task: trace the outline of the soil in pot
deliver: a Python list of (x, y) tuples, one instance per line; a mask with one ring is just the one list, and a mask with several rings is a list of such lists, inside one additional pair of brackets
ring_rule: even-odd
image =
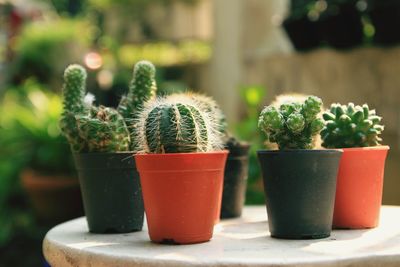
[(384, 171), (385, 162), (389, 147), (387, 146), (379, 146), (375, 147), (355, 148), (347, 148), (343, 149), (343, 156), (340, 163), (337, 186), (333, 223), (334, 228), (356, 229), (363, 228), (368, 228), (377, 227), (379, 220), (379, 216), (382, 198)]
[(273, 151), (263, 150), (258, 152), (258, 156), (262, 171), (268, 217), (269, 228), (272, 237), (292, 239), (309, 239), (324, 238), (330, 236), (332, 224), (333, 211), (338, 167), (342, 151), (338, 150), (279, 150)]
[(301, 51), (308, 51), (317, 48), (320, 44), (321, 41), (316, 23), (309, 20), (307, 16), (304, 16), (299, 18), (295, 18), (289, 17), (283, 22), (283, 26), (288, 36), (296, 50)]
[(218, 151), (220, 152), (196, 153), (145, 154), (137, 154), (135, 158), (141, 181), (143, 192), (143, 196), (150, 238), (155, 243), (185, 244), (205, 242), (212, 238), (215, 217), (220, 206), (224, 168), (228, 151)]
[(61, 175), (51, 175), (32, 170), (26, 170), (21, 174), (22, 185), (29, 197), (29, 198), (39, 222), (48, 225), (53, 225), (84, 215), (80, 188), (78, 179), (72, 177)]
[(245, 195), (247, 183), (248, 171), (248, 156), (250, 145), (246, 144), (238, 144), (229, 148), (229, 153), (226, 164), (224, 175), (223, 194), (222, 196), (221, 213), (220, 215), (221, 219), (230, 218), (240, 217), (242, 213), (242, 209), (245, 201)]
[(74, 156), (75, 163), (78, 173), (81, 186), (85, 212), (90, 232), (97, 233), (124, 233), (141, 230), (143, 225), (144, 215), (144, 211), (139, 176), (136, 170), (135, 161), (131, 152), (120, 152), (118, 153), (98, 153), (76, 154)]

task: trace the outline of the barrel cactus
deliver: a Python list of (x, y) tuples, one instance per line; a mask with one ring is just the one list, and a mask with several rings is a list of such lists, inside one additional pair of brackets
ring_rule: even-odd
[(138, 125), (138, 135), (140, 142), (139, 152), (150, 153), (179, 153), (202, 152), (207, 152), (221, 149), (222, 145), (222, 141), (219, 135), (213, 130), (218, 126), (208, 113), (203, 111), (196, 102), (191, 100), (185, 96), (178, 96), (174, 95), (173, 97), (163, 97), (150, 102), (140, 115)]
[(85, 103), (86, 72), (84, 68), (76, 64), (67, 67), (64, 73), (63, 100), (63, 112), (60, 121), (60, 127), (70, 144), (72, 149), (75, 153), (96, 152), (106, 152), (125, 151), (129, 150), (130, 136), (123, 118), (117, 111), (111, 108), (99, 107), (92, 106), (92, 101)]
[(374, 146), (379, 145), (382, 140), (379, 136), (384, 129), (384, 126), (380, 124), (382, 119), (381, 117), (376, 115), (376, 111), (374, 109), (370, 110), (367, 104), (361, 106), (350, 103), (347, 105), (341, 105), (337, 103), (331, 105), (330, 109), (322, 114), (326, 124), (321, 133), (321, 137), (323, 141), (322, 145), (327, 148), (340, 148), (361, 147)]
[(267, 137), (269, 142), (278, 144), (279, 149), (309, 149), (313, 148), (315, 138), (324, 126), (324, 122), (318, 116), (322, 108), (322, 103), (321, 99), (315, 96), (310, 96), (302, 102), (289, 102), (281, 104), (279, 107), (272, 106), (268, 106), (263, 109), (259, 117), (258, 127)]

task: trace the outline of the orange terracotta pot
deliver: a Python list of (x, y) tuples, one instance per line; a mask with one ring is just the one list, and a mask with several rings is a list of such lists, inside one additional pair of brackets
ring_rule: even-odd
[(377, 226), (379, 221), (379, 216), (382, 198), (384, 171), (385, 162), (389, 147), (387, 146), (378, 146), (376, 147), (352, 148), (344, 148), (340, 164), (337, 183), (337, 187), (334, 211), (333, 224), (333, 228), (347, 228), (351, 229), (366, 228), (372, 228)]
[(26, 170), (22, 172), (21, 177), (22, 186), (27, 193), (35, 213), (39, 221), (45, 224), (52, 225), (84, 215), (80, 188), (78, 179), (76, 178), (60, 175), (48, 175), (32, 170)]
[(218, 152), (200, 153), (153, 154), (141, 154), (135, 155), (136, 165), (139, 172), (148, 227), (150, 238), (153, 242), (162, 243), (184, 244), (205, 242), (211, 239), (216, 216), (219, 212), (222, 192), (224, 169), (228, 151), (219, 151)]

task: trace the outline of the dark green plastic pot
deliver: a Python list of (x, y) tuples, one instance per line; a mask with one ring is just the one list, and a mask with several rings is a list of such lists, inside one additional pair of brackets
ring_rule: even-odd
[(340, 159), (342, 154), (341, 150), (281, 150), (271, 151), (263, 150), (258, 152), (258, 158), (261, 166), (264, 184), (265, 195), (268, 217), (269, 229), (272, 237), (292, 239), (311, 239), (324, 238), (330, 236), (332, 224), (338, 168)]
[(98, 153), (76, 154), (74, 156), (75, 165), (77, 169), (80, 182), (86, 218), (88, 223), (89, 231), (95, 233), (124, 233), (141, 230), (143, 226), (144, 212), (143, 202), (139, 177), (135, 164), (132, 152), (120, 152), (118, 153)]
[(245, 193), (247, 184), (248, 172), (248, 156), (250, 145), (248, 144), (241, 144), (233, 147), (229, 147), (229, 152), (226, 164), (224, 175), (224, 180), (222, 201), (221, 208), (221, 219), (230, 218), (240, 217), (242, 213), (242, 210), (245, 199)]

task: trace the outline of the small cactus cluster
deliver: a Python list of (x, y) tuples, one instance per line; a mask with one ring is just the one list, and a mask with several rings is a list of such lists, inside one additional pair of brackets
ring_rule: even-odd
[(361, 106), (350, 103), (348, 105), (332, 104), (329, 111), (324, 112), (323, 117), (326, 123), (325, 126), (321, 132), (321, 136), (323, 141), (322, 145), (327, 148), (339, 148), (362, 147), (379, 145), (382, 140), (379, 136), (384, 129), (384, 126), (380, 124), (382, 118), (376, 115), (376, 110), (370, 110), (367, 104)]
[(92, 101), (85, 101), (86, 85), (86, 70), (82, 66), (75, 64), (68, 66), (64, 73), (63, 100), (63, 111), (60, 122), (60, 127), (63, 133), (69, 141), (72, 150), (76, 153), (99, 152), (112, 152), (133, 150), (135, 145), (136, 133), (134, 122), (137, 114), (143, 107), (145, 102), (152, 98), (155, 94), (156, 89), (155, 80), (155, 68), (149, 61), (141, 61), (136, 64), (134, 69), (133, 78), (127, 95), (122, 98), (117, 110), (115, 109), (101, 106), (97, 107), (93, 105)]
[(324, 122), (318, 116), (322, 108), (322, 102), (320, 98), (314, 96), (310, 96), (302, 102), (287, 102), (282, 104), (278, 107), (272, 106), (268, 106), (263, 109), (260, 115), (258, 125), (260, 129), (267, 137), (269, 142), (278, 144), (279, 149), (309, 149), (313, 148), (315, 138), (324, 126)]
[(210, 106), (200, 103), (205, 100), (197, 95), (189, 93), (184, 94), (175, 94), (157, 99), (148, 103), (148, 104), (139, 117), (138, 124), (138, 133), (140, 148), (138, 152), (149, 153), (177, 153), (206, 152), (218, 150), (222, 149), (222, 139), (219, 131), (220, 123), (215, 118), (214, 109), (208, 109)]

